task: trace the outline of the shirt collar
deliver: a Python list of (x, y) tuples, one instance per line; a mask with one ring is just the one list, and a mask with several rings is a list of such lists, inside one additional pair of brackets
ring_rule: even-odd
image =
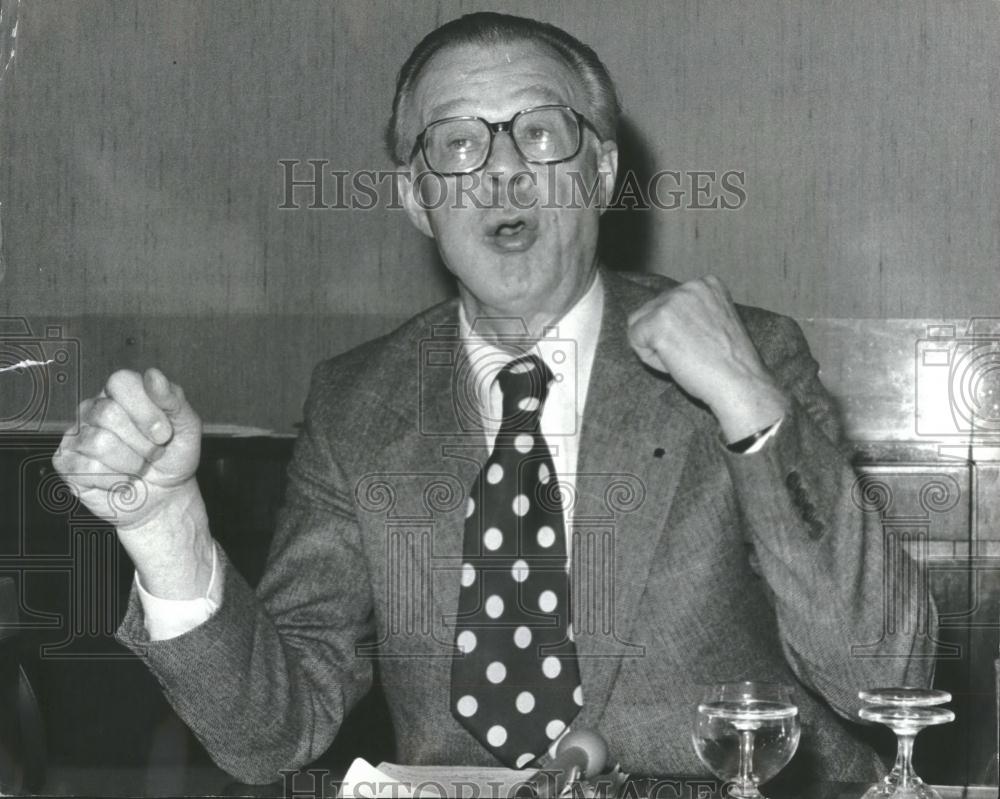
[[(551, 371), (555, 379), (549, 393), (559, 392), (574, 404), (577, 416), (582, 416), (592, 366), (598, 340), (604, 305), (604, 289), (599, 270), (586, 293), (556, 322), (547, 327), (542, 337), (527, 351), (541, 357)], [(483, 416), (488, 419), (496, 375), (515, 355), (508, 350), (498, 347), (478, 334), (469, 322), (463, 304), (459, 301), (459, 321), (464, 350), (468, 365), (468, 377), (472, 380)]]

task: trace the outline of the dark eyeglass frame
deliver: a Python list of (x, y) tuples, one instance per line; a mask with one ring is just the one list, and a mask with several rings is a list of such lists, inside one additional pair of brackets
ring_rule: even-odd
[[(528, 157), (522, 150), (515, 138), (511, 134), (511, 140), (519, 157), (527, 163), (540, 164), (556, 164), (571, 160), (579, 154), (584, 139), (583, 128), (591, 129), (600, 141), (601, 135), (594, 125), (586, 117), (571, 106), (556, 104), (547, 104), (523, 109), (514, 114), (509, 120), (498, 122), (491, 122), (481, 117), (470, 115), (449, 117), (433, 121), (424, 128), (416, 138), (410, 157), (411, 162), (419, 150), (429, 170), (441, 176), (454, 176), (472, 173), (482, 168), (491, 158), (496, 133), (503, 132), (510, 134), (516, 121), (524, 114), (535, 111), (553, 109), (558, 109), (570, 112), (581, 127), (576, 148), (572, 154), (562, 158), (542, 160)], [(490, 140), (484, 156), (480, 163), (473, 167), (458, 171), (440, 172), (432, 168), (425, 148), (425, 137), (429, 129), (441, 124), (456, 121), (478, 121), (484, 124), (490, 133)]]

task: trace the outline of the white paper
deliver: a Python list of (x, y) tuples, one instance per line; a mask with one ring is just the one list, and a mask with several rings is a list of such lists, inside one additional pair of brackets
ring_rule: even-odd
[(443, 799), (452, 796), (478, 796), (487, 799), (505, 799), (513, 795), (517, 787), (534, 774), (534, 770), (517, 770), (502, 768), (451, 766), (413, 766), (383, 762), (376, 767), (361, 758), (355, 758), (344, 778), (341, 796), (345, 799)]
[(410, 799), (412, 795), (409, 789), (362, 758), (355, 758), (344, 777), (340, 793), (341, 799), (380, 799), (385, 796), (394, 799)]

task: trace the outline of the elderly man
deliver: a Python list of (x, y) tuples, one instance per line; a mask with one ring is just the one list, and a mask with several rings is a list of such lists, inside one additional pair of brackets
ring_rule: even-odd
[[(805, 730), (796, 763), (812, 777), (870, 779), (877, 761), (851, 724), (860, 687), (929, 683), (930, 655), (913, 633), (884, 636), (882, 543), (864, 532), (849, 496), (854, 477), (836, 446), (837, 424), (800, 331), (790, 319), (733, 304), (719, 279), (684, 282), (604, 271), (596, 256), (601, 203), (582, 201), (581, 185), (609, 197), (618, 167), (615, 87), (593, 51), (556, 27), (515, 17), (477, 13), (444, 25), (421, 41), (399, 74), (389, 138), (407, 214), (434, 241), (457, 283), (458, 297), (432, 308), (391, 333), (317, 367), (290, 471), (287, 497), (261, 584), (254, 592), (213, 542), (195, 478), (201, 423), (180, 389), (157, 371), (112, 374), (100, 396), (82, 404), (80, 433), (65, 438), (54, 462), (91, 510), (114, 521), (137, 570), (135, 590), (119, 636), (153, 669), (171, 702), (223, 768), (245, 781), (267, 781), (324, 753), (349, 709), (369, 690), (376, 657), (403, 761), (524, 766), (539, 761), (570, 726), (598, 729), (626, 770), (648, 774), (705, 772), (689, 742), (691, 714), (705, 684), (738, 678), (792, 684)], [(906, 594), (898, 598), (916, 628), (934, 625)], [(142, 500), (127, 506), (111, 489), (128, 478)]]

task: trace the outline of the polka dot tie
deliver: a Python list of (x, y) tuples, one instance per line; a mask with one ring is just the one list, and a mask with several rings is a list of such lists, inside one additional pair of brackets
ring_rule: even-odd
[(505, 765), (522, 768), (544, 754), (565, 731), (583, 704), (576, 650), (569, 624), (570, 597), (565, 530), (560, 496), (551, 453), (538, 424), (552, 374), (541, 360), (533, 355), (513, 360), (497, 377), (503, 396), (503, 418), (494, 449), (473, 485), (468, 498), (454, 658), (452, 666), (451, 710), (456, 718)]

